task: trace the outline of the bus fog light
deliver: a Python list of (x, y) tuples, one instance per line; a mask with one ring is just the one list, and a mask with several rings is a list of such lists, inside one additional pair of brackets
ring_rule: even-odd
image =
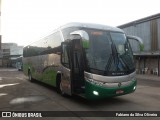
[(98, 96), (100, 94), (96, 91), (93, 91), (93, 94)]
[(136, 86), (134, 86), (133, 89), (134, 91), (136, 88)]

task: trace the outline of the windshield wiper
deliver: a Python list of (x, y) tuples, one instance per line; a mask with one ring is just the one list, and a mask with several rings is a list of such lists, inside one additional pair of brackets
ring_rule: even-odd
[(113, 61), (113, 54), (110, 54), (110, 56), (108, 60), (107, 64), (105, 68), (105, 72), (108, 72), (110, 68)]
[(110, 68), (113, 61), (114, 61), (115, 66), (116, 64), (116, 68), (118, 71), (118, 65), (119, 61), (117, 51), (115, 44), (111, 43), (113, 44), (111, 44), (112, 54), (111, 53), (109, 59), (105, 68), (105, 71), (108, 72)]
[(106, 74), (110, 69), (113, 61), (114, 61), (114, 65), (116, 65), (116, 70), (119, 71), (120, 70), (119, 65), (120, 64), (122, 64), (123, 68), (127, 69), (128, 71), (129, 69), (129, 67), (125, 60), (120, 56), (117, 50), (115, 45), (112, 43), (111, 47), (112, 51), (112, 55), (111, 53), (109, 59), (105, 68), (105, 69)]
[[(124, 63), (122, 64), (127, 70), (130, 70), (129, 67), (125, 60), (123, 60), (123, 58), (121, 56), (119, 56), (121, 63)], [(124, 64), (124, 65), (123, 64)]]

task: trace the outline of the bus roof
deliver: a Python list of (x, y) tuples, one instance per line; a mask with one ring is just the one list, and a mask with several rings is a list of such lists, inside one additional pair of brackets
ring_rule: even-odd
[(123, 32), (124, 34), (124, 31), (118, 28), (105, 25), (98, 24), (88, 23), (82, 23), (72, 22), (74, 23), (70, 23), (63, 25), (65, 26), (60, 27), (60, 29), (64, 29), (70, 27), (79, 27), (90, 28), (104, 30), (114, 31), (119, 32)]
[[(89, 28), (103, 30), (105, 30), (112, 31), (125, 33), (124, 32), (122, 29), (118, 28), (105, 25), (90, 23), (82, 23), (76, 22), (73, 22), (66, 24), (58, 28), (51, 32), (53, 33), (58, 31), (62, 31), (60, 30), (71, 27), (78, 27)], [(25, 48), (30, 45), (38, 41), (40, 40), (38, 40), (36, 41), (35, 41), (28, 45), (24, 46), (24, 48)], [(48, 35), (42, 38), (42, 39), (48, 36)]]

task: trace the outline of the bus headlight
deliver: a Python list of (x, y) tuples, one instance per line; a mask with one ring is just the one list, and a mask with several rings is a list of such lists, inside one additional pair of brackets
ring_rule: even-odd
[(134, 91), (136, 88), (136, 86), (134, 86), (133, 89)]
[(96, 91), (93, 91), (93, 94), (97, 96), (100, 94)]

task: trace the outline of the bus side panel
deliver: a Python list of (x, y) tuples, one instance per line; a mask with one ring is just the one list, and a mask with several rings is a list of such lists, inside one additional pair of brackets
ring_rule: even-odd
[(56, 88), (56, 82), (57, 72), (62, 70), (59, 68), (61, 68), (60, 59), (60, 55), (54, 54), (49, 54), (47, 57), (46, 61), (43, 62), (46, 62), (43, 67), (43, 71), (42, 69), (43, 73), (42, 72), (43, 76), (43, 82), (52, 86), (55, 86)]
[(39, 61), (39, 56), (32, 56), (34, 57), (29, 57), (23, 58), (23, 68), (24, 74), (28, 76), (28, 71), (30, 70), (31, 73), (33, 78), (37, 80), (43, 81), (42, 80), (42, 76), (40, 68), (41, 68), (40, 63), (41, 65), (41, 61)]
[(22, 59), (23, 63), (23, 72), (27, 77), (28, 75), (28, 67), (29, 69), (31, 65), (32, 66), (30, 62), (29, 64), (29, 58), (24, 58)]
[(61, 71), (60, 56), (61, 55), (53, 54), (49, 54), (47, 55), (43, 55), (31, 57), (23, 58), (23, 62), (24, 62), (23, 66), (24, 74), (27, 75), (28, 75), (28, 70), (30, 67), (31, 74), (32, 72), (32, 77), (37, 80), (45, 83), (49, 85), (57, 87), (56, 86), (56, 80), (57, 72), (60, 71)]

